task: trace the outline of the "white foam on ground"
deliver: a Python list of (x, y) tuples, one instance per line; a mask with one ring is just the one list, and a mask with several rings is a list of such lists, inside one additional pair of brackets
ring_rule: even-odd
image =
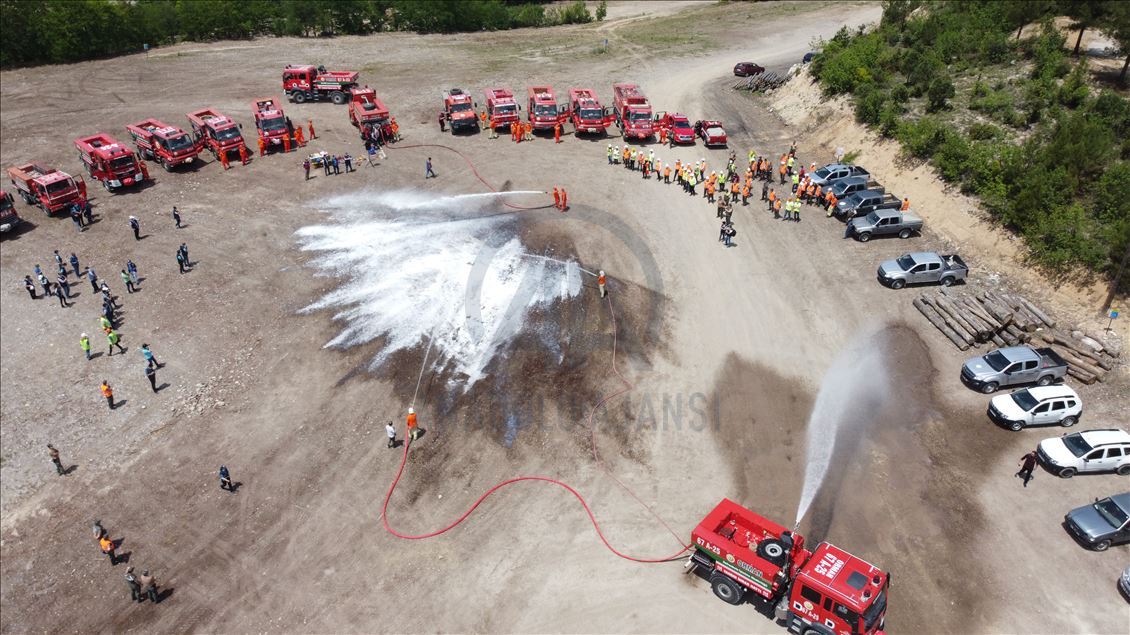
[[(321, 274), (337, 278), (341, 284), (302, 311), (337, 310), (334, 318), (343, 327), (325, 346), (347, 348), (384, 338), (385, 344), (372, 360), (371, 369), (383, 365), (393, 353), (427, 344), (434, 337), (432, 366), (447, 364), (463, 381), (464, 390), (482, 378), (488, 365), (522, 329), (532, 308), (578, 295), (582, 289), (578, 263), (530, 256), (514, 233), (513, 215), (504, 213), (497, 194), (437, 197), (413, 191), (350, 194), (333, 197), (321, 206), (334, 222), (302, 228), (296, 233), (302, 250), (318, 253), (311, 263)], [(477, 258), (489, 261), (481, 263), (472, 278)]]

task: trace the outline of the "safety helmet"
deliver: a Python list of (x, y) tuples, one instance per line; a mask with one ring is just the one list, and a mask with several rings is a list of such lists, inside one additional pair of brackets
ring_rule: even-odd
[(415, 412), (413, 407), (409, 407), (408, 409), (408, 413), (410, 414), (414, 414)]
[(602, 270), (599, 270), (599, 275), (603, 276), (606, 273)]

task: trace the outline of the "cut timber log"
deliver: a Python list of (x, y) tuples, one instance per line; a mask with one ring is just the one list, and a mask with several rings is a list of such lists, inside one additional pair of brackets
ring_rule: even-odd
[(1031, 313), (1037, 317), (1043, 324), (1050, 328), (1054, 328), (1056, 325), (1055, 321), (1050, 318), (1047, 313), (1042, 311), (1032, 303), (1027, 300), (1022, 296), (1016, 295), (1016, 299)]
[(966, 317), (948, 298), (938, 296), (932, 299), (934, 305), (942, 310), (958, 324), (972, 338), (973, 342), (985, 342), (991, 334), (986, 332), (983, 337), (980, 329), (969, 321)]
[(968, 349), (969, 345), (951, 329), (947, 326), (941, 318), (933, 308), (928, 306), (920, 299), (914, 299), (912, 303), (929, 321), (961, 350), (964, 351)]
[(1098, 379), (1094, 376), (1079, 370), (1075, 367), (1069, 365), (1068, 374), (1086, 385), (1092, 385)]
[(1083, 359), (1073, 354), (1068, 348), (1053, 346), (1053, 348), (1070, 366), (1093, 376), (1101, 382), (1105, 377), (1106, 371), (1089, 363)]
[(945, 324), (969, 346), (971, 346), (976, 342), (976, 338), (957, 320), (948, 313), (937, 301), (936, 297), (933, 298), (924, 293), (920, 298), (927, 306), (934, 308), (937, 313)]
[(1002, 327), (1007, 326), (1012, 323), (1013, 317), (1013, 313), (1006, 308), (997, 304), (988, 293), (977, 294), (977, 298), (988, 313), (995, 318)]
[(1004, 327), (984, 309), (985, 308), (974, 299), (969, 297), (962, 297), (963, 304), (989, 326), (994, 332), (999, 330)]

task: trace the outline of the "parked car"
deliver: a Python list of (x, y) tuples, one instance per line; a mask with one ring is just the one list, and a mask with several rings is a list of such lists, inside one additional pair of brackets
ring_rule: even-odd
[(1118, 581), (1119, 588), (1123, 595), (1124, 599), (1130, 602), (1130, 565), (1122, 573)]
[(1034, 425), (1058, 425), (1069, 427), (1077, 423), (1082, 413), (1081, 400), (1075, 391), (1068, 386), (1059, 385), (1027, 388), (994, 397), (991, 401), (988, 410), (988, 416), (995, 422), (1015, 431)]
[(1063, 478), (1069, 478), (1080, 472), (1107, 472), (1111, 471), (1123, 476), (1130, 475), (1130, 433), (1117, 429), (1082, 431), (1044, 440), (1038, 445), (1037, 452), (1038, 459), (1048, 470)]
[(983, 356), (970, 358), (962, 365), (961, 376), (963, 383), (986, 394), (994, 393), (999, 387), (1034, 383), (1040, 386), (1047, 386), (1066, 376), (1068, 365), (1055, 351), (1049, 348), (1035, 348), (1025, 345), (999, 349)]
[(860, 166), (840, 163), (829, 164), (817, 169), (810, 175), (812, 182), (823, 187), (829, 182), (838, 179), (851, 176), (859, 176), (868, 177), (869, 173), (865, 169)]
[(695, 133), (686, 115), (679, 113), (673, 113), (661, 112), (654, 116), (658, 127), (667, 130), (669, 141), (672, 146), (676, 144), (693, 144), (695, 140)]
[(811, 62), (814, 58), (821, 53), (817, 51), (810, 51), (803, 56), (802, 63), (807, 64)]
[(764, 72), (764, 67), (751, 62), (741, 62), (736, 64), (733, 71), (735, 76), (744, 77), (755, 75)]
[(872, 236), (897, 235), (903, 239), (909, 238), (912, 234), (920, 232), (923, 226), (923, 220), (910, 212), (888, 209), (871, 211), (867, 216), (852, 219), (847, 225), (846, 236), (854, 236), (859, 242), (868, 242)]
[(934, 252), (907, 253), (897, 259), (885, 261), (880, 264), (877, 273), (880, 282), (893, 289), (901, 289), (908, 284), (937, 282), (944, 286), (951, 286), (956, 282), (965, 279), (968, 273), (968, 267), (958, 255), (940, 255)]
[(847, 221), (858, 216), (864, 216), (875, 210), (897, 210), (901, 208), (902, 204), (897, 197), (885, 192), (882, 188), (858, 191), (837, 202), (834, 213), (837, 217)]
[(699, 120), (694, 125), (694, 129), (697, 135), (703, 139), (704, 146), (727, 146), (727, 135), (720, 121), (714, 120)]
[(827, 181), (822, 187), (826, 190), (834, 193), (838, 201), (842, 200), (848, 196), (857, 192), (865, 190), (877, 190), (882, 191), (883, 189), (878, 183), (870, 178), (870, 176), (861, 175), (859, 176), (850, 176), (842, 177)]
[[(1112, 545), (1130, 542), (1130, 492), (1101, 499), (1096, 499), (1094, 503), (1073, 509), (1064, 517), (1064, 526), (1073, 537), (1087, 547), (1096, 551), (1105, 551)], [(1127, 577), (1124, 572), (1123, 581)]]

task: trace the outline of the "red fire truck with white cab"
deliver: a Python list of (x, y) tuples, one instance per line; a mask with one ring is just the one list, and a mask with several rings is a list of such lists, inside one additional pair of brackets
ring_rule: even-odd
[(91, 177), (100, 182), (106, 190), (112, 192), (118, 188), (141, 184), (149, 179), (148, 169), (132, 150), (105, 133), (98, 134), (76, 139), (74, 143), (79, 153), (80, 159)]
[(813, 552), (805, 549), (804, 538), (728, 499), (723, 499), (692, 531), (692, 553), (687, 562), (687, 568), (708, 579), (716, 596), (729, 604), (739, 605), (750, 595), (775, 605), (775, 617), (786, 625), (789, 632), (799, 635), (882, 635), (890, 580), (889, 574), (827, 542), (819, 543)]
[(569, 117), (576, 133), (586, 133), (604, 135), (608, 126), (614, 118), (609, 109), (604, 108), (599, 101), (594, 90), (586, 88), (574, 88), (569, 90)]
[(651, 138), (655, 133), (651, 104), (639, 89), (638, 85), (622, 83), (613, 84), (614, 101), (616, 122), (624, 139), (637, 138), (643, 140)]
[(293, 139), (293, 132), (288, 124), (287, 119), (278, 99), (273, 98), (260, 98), (253, 101), (252, 106), (258, 137), (264, 141), (267, 150), (281, 150), (289, 152)]
[(19, 195), (27, 204), (37, 206), (49, 215), (68, 211), (74, 203), (86, 204), (86, 185), (80, 176), (77, 181), (67, 173), (40, 164), (30, 163), (23, 165), (9, 168), (8, 173), (11, 183)]
[(186, 115), (192, 127), (196, 144), (202, 149), (206, 148), (211, 151), (215, 158), (219, 160), (220, 154), (234, 153), (238, 155), (244, 144), (239, 124), (217, 110), (209, 108), (188, 113)]
[(155, 161), (167, 171), (177, 165), (193, 163), (199, 153), (199, 149), (187, 132), (177, 127), (166, 124), (153, 118), (125, 126), (133, 141), (138, 153), (143, 158)]
[(518, 112), (520, 108), (513, 96), (513, 92), (508, 88), (486, 88), (484, 92), (485, 106), (490, 127), (497, 129), (507, 127), (512, 123), (519, 121)]

